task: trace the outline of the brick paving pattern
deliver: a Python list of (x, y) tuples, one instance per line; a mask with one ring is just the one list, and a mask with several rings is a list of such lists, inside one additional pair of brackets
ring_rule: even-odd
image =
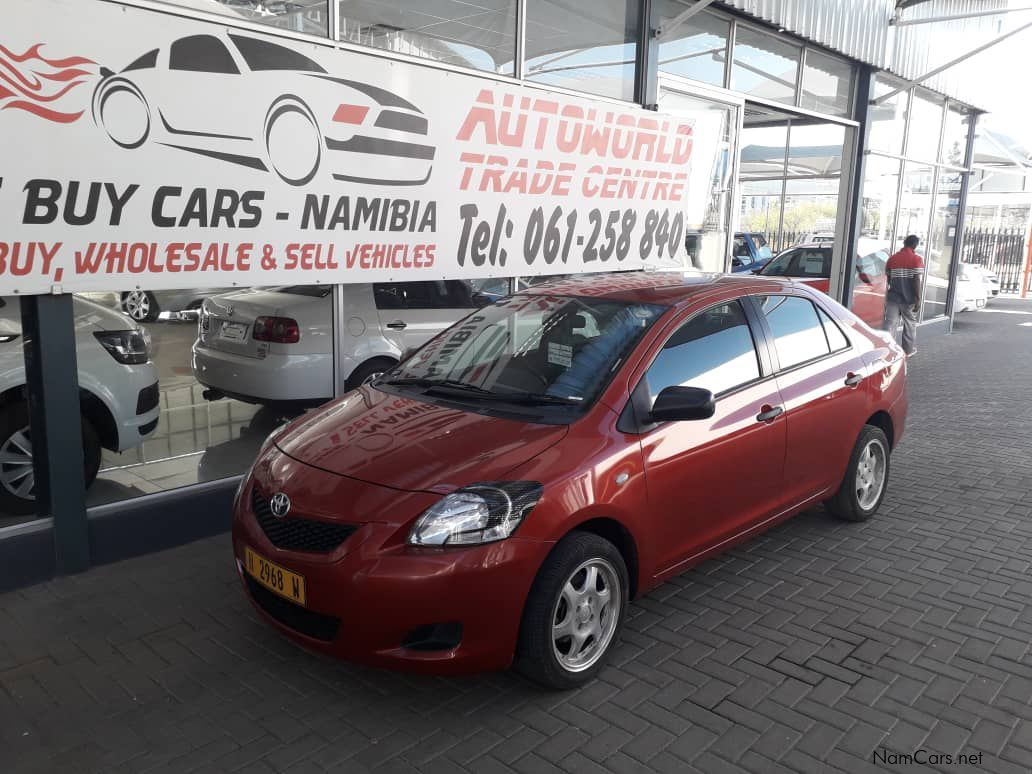
[(333, 662), (297, 649), (256, 618), (237, 585), (226, 535), (0, 596), (0, 771), (7, 772), (418, 772), (862, 772), (894, 769), (871, 758), (874, 750), (983, 753), (981, 766), (894, 767), (898, 770), (1028, 772), (1032, 762), (1032, 400), (1032, 304), (1001, 299), (986, 313), (961, 315), (954, 336), (921, 341), (912, 368), (909, 434), (895, 456), (890, 493), (880, 516), (864, 525), (838, 523), (819, 508), (698, 567), (636, 602), (611, 664), (597, 681), (577, 693), (547, 693), (507, 673), (460, 679), (417, 678)]

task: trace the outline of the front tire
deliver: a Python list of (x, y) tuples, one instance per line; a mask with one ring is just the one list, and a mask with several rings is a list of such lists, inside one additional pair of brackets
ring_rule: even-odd
[(884, 431), (872, 425), (865, 425), (856, 442), (842, 483), (836, 495), (824, 504), (837, 517), (847, 521), (860, 522), (870, 519), (878, 510), (886, 494), (890, 468), (890, 446)]
[(307, 105), (295, 98), (281, 97), (269, 109), (266, 120), (264, 134), (268, 159), (272, 168), (283, 181), (294, 186), (306, 185), (315, 177), (321, 162), (323, 140), (314, 115)]
[(581, 686), (593, 679), (603, 667), (623, 624), (629, 597), (629, 585), (626, 565), (618, 549), (602, 537), (586, 532), (573, 532), (561, 540), (551, 552), (539, 571), (529, 594), (522, 618), (515, 666), (527, 677), (549, 688), (565, 690)]
[[(33, 453), (28, 406), (24, 401), (5, 406), (0, 413), (0, 515), (27, 515), (35, 512), (35, 482), (33, 464)], [(82, 428), (85, 484), (87, 488), (92, 484), (98, 473), (101, 460), (101, 449), (97, 432), (91, 423), (83, 417)]]
[(120, 303), (123, 312), (136, 322), (152, 322), (158, 319), (161, 310), (154, 294), (149, 291), (135, 290), (122, 294)]

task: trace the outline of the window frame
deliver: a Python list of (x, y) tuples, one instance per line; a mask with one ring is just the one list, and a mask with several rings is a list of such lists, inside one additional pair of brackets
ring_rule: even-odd
[[(783, 292), (755, 292), (743, 298), (743, 303), (747, 297), (767, 341), (767, 349), (773, 369), (773, 376), (789, 373), (855, 349), (856, 345), (851, 335), (839, 325), (835, 316), (818, 300), (803, 294), (781, 291)], [(806, 360), (788, 367), (782, 367), (776, 349), (776, 339), (768, 323), (758, 298), (773, 296), (797, 298), (811, 303), (814, 307), (829, 351), (824, 354)], [(819, 312), (823, 312), (832, 321), (847, 340), (849, 346), (833, 351)]]

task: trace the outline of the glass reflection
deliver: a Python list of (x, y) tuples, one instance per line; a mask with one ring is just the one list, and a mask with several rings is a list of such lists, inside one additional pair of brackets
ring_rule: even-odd
[(661, 27), (664, 31), (659, 40), (658, 60), (660, 71), (719, 86), (724, 85), (727, 49), (730, 32), (730, 22), (703, 12), (675, 26), (670, 23), (690, 6), (681, 0), (663, 0), (660, 4)]
[(739, 24), (737, 29), (733, 57), (731, 88), (756, 97), (791, 104), (795, 103), (797, 76), (801, 49), (765, 33)]

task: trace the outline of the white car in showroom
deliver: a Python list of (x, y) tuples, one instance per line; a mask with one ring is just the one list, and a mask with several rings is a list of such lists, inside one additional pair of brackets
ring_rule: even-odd
[(990, 287), (983, 277), (977, 266), (967, 263), (960, 263), (957, 281), (955, 306), (957, 312), (975, 311), (986, 307), (990, 293)]
[[(206, 299), (202, 305), (192, 355), (193, 375), (206, 388), (205, 397), (212, 400), (228, 397), (256, 404), (318, 405), (334, 397), (334, 338), (332, 288), (320, 284), (243, 290)], [(342, 285), (343, 313), (336, 328), (340, 341), (339, 368), (349, 390), (369, 381), (397, 363), (406, 352), (416, 348), (476, 308), (490, 302), (488, 294), (478, 293), (471, 283), (457, 280)]]
[[(157, 427), (159, 416), (158, 370), (150, 358), (147, 337), (137, 324), (115, 311), (81, 297), (73, 297), (74, 319), (86, 486), (92, 485), (100, 466), (102, 449), (121, 452), (141, 444)], [(33, 513), (35, 505), (35, 486), (29, 413), (25, 390), (26, 380), (23, 349), (20, 300), (16, 297), (0, 298), (0, 517)]]

